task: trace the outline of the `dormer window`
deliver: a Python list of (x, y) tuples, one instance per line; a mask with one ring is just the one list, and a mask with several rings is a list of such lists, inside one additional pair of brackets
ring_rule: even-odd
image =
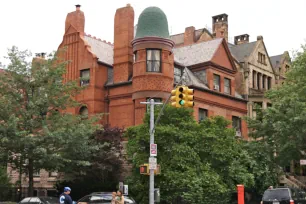
[(224, 92), (225, 94), (229, 94), (230, 96), (231, 92), (231, 80), (227, 78), (224, 78)]
[(161, 51), (156, 49), (148, 49), (147, 52), (147, 72), (161, 72)]

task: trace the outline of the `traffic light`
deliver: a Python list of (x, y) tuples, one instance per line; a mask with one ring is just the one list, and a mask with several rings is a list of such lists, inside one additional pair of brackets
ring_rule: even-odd
[(149, 166), (149, 164), (142, 164), (144, 165), (140, 165), (140, 174), (147, 175), (151, 174), (150, 173)]
[(157, 165), (157, 169), (154, 170), (154, 174), (157, 175), (161, 174), (161, 169), (160, 165)]
[(178, 86), (176, 89), (171, 91), (171, 106), (178, 107), (193, 107), (194, 105), (193, 98), (194, 100), (193, 93), (194, 93), (193, 89), (190, 89), (186, 86)]

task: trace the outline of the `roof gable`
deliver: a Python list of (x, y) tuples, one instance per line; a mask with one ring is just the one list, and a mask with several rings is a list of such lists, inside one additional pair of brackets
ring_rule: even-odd
[(256, 46), (257, 41), (254, 42), (246, 43), (235, 45), (228, 43), (228, 46), (233, 57), (239, 62), (244, 62), (245, 58), (245, 57), (249, 57), (253, 52)]
[(98, 57), (98, 61), (106, 64), (112, 66), (113, 64), (113, 45), (104, 41), (102, 41), (99, 39), (97, 39), (88, 35), (85, 35), (84, 38), (90, 46), (93, 53)]
[(189, 66), (211, 61), (215, 53), (219, 47), (222, 42), (223, 38), (221, 38), (213, 40), (199, 43), (173, 49), (174, 55), (176, 60), (181, 63), (185, 66)]
[[(252, 53), (253, 57), (252, 56), (253, 64), (259, 63), (257, 62), (258, 60), (258, 52), (260, 52), (266, 56), (266, 61), (267, 63), (265, 67), (265, 70), (272, 72), (275, 74), (276, 74), (276, 73), (273, 67), (268, 53), (264, 42), (262, 41), (264, 40), (259, 40), (256, 45)], [(250, 62), (250, 58), (249, 56), (249, 60)]]
[(211, 61), (223, 67), (230, 69), (230, 70), (235, 71), (237, 70), (234, 62), (225, 40), (223, 40), (221, 44), (214, 54), (214, 55)]

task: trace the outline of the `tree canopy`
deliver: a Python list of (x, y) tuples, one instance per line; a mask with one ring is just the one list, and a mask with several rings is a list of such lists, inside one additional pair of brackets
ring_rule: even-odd
[(63, 81), (62, 78), (66, 71), (66, 66), (69, 62), (59, 58), (60, 53), (55, 53), (51, 55), (46, 59), (36, 59), (31, 62), (27, 61), (31, 57), (31, 53), (27, 51), (21, 51), (14, 47), (7, 52), (10, 63), (5, 71), (0, 74), (0, 145), (7, 156), (9, 162), (16, 168), (21, 168), (23, 173), (27, 173), (29, 177), (29, 195), (33, 195), (33, 172), (42, 169), (51, 170), (64, 170), (73, 169), (80, 166), (89, 166), (91, 154), (99, 149), (99, 144), (92, 142), (91, 138), (94, 132), (103, 128), (97, 123), (98, 117), (94, 116), (90, 117), (85, 117), (69, 114), (66, 109), (72, 107), (79, 107), (81, 104), (74, 100), (75, 96), (79, 93), (82, 88), (79, 85), (78, 81)]
[[(197, 123), (192, 115), (192, 110), (183, 108), (174, 108), (167, 105), (155, 132), (155, 138), (158, 145), (158, 152), (157, 161), (161, 166), (161, 175), (157, 176), (155, 186), (160, 188), (163, 203), (171, 203), (178, 199), (182, 199), (190, 203), (228, 203), (232, 193), (236, 191), (236, 184), (243, 184), (248, 188), (256, 187), (256, 176), (262, 176), (259, 171), (255, 176), (254, 171), (257, 171), (258, 164), (248, 152), (250, 148), (246, 146), (246, 142), (235, 137), (235, 132), (232, 128), (228, 128), (229, 121), (220, 116), (213, 117)], [(148, 163), (149, 151), (149, 118), (148, 114), (144, 120), (144, 124), (134, 127), (128, 128), (126, 135), (128, 142), (127, 151), (132, 163), (133, 172), (129, 179), (130, 186), (129, 187), (131, 192), (139, 202), (147, 202), (148, 198), (148, 176), (140, 175), (139, 170), (139, 165)]]
[(276, 161), (282, 166), (288, 165), (291, 160), (298, 160), (306, 158), (305, 152), (306, 148), (306, 90), (306, 47), (302, 46), (302, 50), (296, 53), (290, 69), (286, 74), (286, 78), (283, 84), (267, 92), (267, 96), (271, 101), (272, 105), (273, 106), (259, 113), (259, 117), (249, 121), (249, 125), (253, 130), (252, 136), (256, 138), (261, 138), (275, 151)]

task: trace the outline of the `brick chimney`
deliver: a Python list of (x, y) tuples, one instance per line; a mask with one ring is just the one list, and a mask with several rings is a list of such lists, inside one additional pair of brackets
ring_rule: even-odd
[(190, 27), (185, 28), (184, 39), (184, 45), (190, 45), (194, 43), (195, 29), (196, 28), (192, 26)]
[(132, 76), (133, 64), (133, 51), (132, 47), (131, 42), (134, 38), (134, 10), (129, 3), (127, 6), (116, 10), (114, 26), (114, 62), (113, 66), (114, 76), (114, 83), (118, 83), (127, 81)]
[(213, 35), (216, 38), (225, 38), (226, 41), (228, 41), (228, 15), (224, 13), (224, 14), (217, 15), (212, 17)]
[(234, 39), (234, 44), (237, 45), (247, 43), (249, 43), (249, 35), (247, 34), (242, 34), (244, 35), (235, 36)]
[(84, 11), (83, 13), (80, 9), (81, 5), (76, 5), (76, 10), (73, 12), (67, 14), (65, 25), (65, 32), (67, 32), (67, 31), (71, 24), (81, 35), (84, 35), (85, 20)]

